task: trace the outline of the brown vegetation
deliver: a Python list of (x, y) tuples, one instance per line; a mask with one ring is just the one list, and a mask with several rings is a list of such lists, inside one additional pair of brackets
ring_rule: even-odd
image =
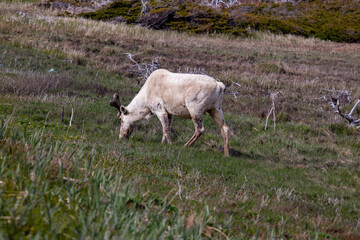
[[(103, 69), (131, 77), (132, 64), (125, 53), (139, 53), (133, 58), (140, 63), (157, 60), (160, 67), (176, 72), (179, 68), (194, 67), (204, 69), (205, 73), (226, 83), (231, 92), (231, 84), (235, 82), (242, 86), (237, 91), (242, 95), (236, 99), (232, 96), (225, 98), (224, 110), (239, 114), (249, 114), (265, 118), (271, 101), (266, 98), (268, 92), (274, 90), (281, 90), (284, 96), (278, 102), (277, 111), (283, 118), (278, 120), (310, 122), (329, 122), (333, 115), (327, 102), (317, 99), (324, 94), (323, 89), (349, 89), (354, 97), (360, 96), (357, 86), (357, 79), (360, 74), (359, 57), (360, 45), (354, 44), (333, 43), (318, 40), (295, 37), (291, 35), (283, 36), (256, 32), (254, 37), (242, 39), (224, 36), (192, 35), (183, 35), (173, 32), (156, 32), (138, 27), (129, 27), (125, 25), (67, 18), (59, 18), (55, 16), (44, 18), (37, 9), (30, 6), (24, 10), (26, 17), (21, 17), (9, 10), (1, 17), (6, 19), (0, 27), (1, 38), (5, 40), (24, 47), (37, 47), (56, 54), (63, 53), (76, 64), (89, 66), (99, 69)], [(13, 32), (18, 32), (23, 38), (14, 38)], [(261, 104), (264, 100), (268, 104)]]
[(72, 82), (72, 80), (70, 77), (65, 75), (49, 74), (46, 75), (34, 73), (30, 74), (27, 72), (18, 72), (14, 73), (10, 72), (7, 72), (4, 78), (0, 80), (0, 93), (10, 93), (18, 95), (41, 95), (45, 93), (55, 93), (58, 91), (63, 90), (68, 88)]

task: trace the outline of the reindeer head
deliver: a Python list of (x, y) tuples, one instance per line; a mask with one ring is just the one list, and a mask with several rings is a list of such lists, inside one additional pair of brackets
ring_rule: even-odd
[(134, 128), (134, 124), (131, 123), (133, 122), (132, 120), (128, 110), (122, 105), (120, 103), (119, 95), (114, 93), (113, 100), (109, 102), (110, 106), (114, 107), (118, 110), (117, 117), (121, 120), (121, 124), (119, 138), (122, 139), (126, 138), (127, 139), (129, 138)]

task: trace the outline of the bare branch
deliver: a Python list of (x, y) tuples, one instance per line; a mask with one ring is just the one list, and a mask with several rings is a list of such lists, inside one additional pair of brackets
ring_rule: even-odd
[(141, 0), (141, 11), (140, 16), (142, 16), (146, 13), (148, 12), (149, 8), (148, 3), (151, 1), (147, 0)]
[(269, 95), (272, 101), (272, 105), (271, 109), (270, 109), (266, 119), (265, 127), (265, 131), (267, 128), (268, 120), (271, 114), (272, 113), (273, 113), (274, 129), (275, 132), (276, 130), (276, 112), (275, 101), (276, 97), (280, 94), (282, 97), (282, 92), (281, 94), (280, 90), (276, 90), (278, 91), (274, 93), (269, 93)]
[(133, 57), (136, 55), (141, 54), (139, 53), (137, 54), (125, 53), (130, 61), (134, 63), (132, 66), (136, 68), (138, 70), (132, 71), (139, 75), (139, 83), (146, 80), (150, 75), (152, 72), (158, 69), (159, 69), (159, 65), (157, 61), (153, 59), (151, 63), (139, 63), (136, 61), (135, 61)]
[(360, 102), (360, 100), (358, 100), (355, 104), (353, 108), (351, 110), (349, 114), (349, 115), (353, 115), (353, 113), (357, 106)]
[(135, 64), (139, 69), (139, 65), (141, 65), (133, 59), (133, 55), (134, 56), (142, 53), (133, 54), (129, 53), (125, 53), (126, 56), (127, 54), (128, 59), (132, 61), (134, 64), (135, 62)]
[(271, 108), (267, 116), (265, 126), (265, 131), (267, 128), (268, 120), (271, 114), (274, 109), (272, 108)]

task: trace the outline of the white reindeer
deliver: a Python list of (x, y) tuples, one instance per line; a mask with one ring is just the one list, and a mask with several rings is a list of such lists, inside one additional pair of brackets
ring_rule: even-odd
[(127, 107), (121, 106), (118, 94), (114, 94), (113, 100), (109, 104), (118, 109), (118, 116), (121, 120), (120, 134), (119, 139), (129, 138), (135, 126), (144, 119), (149, 119), (154, 113), (162, 123), (163, 133), (162, 142), (171, 143), (169, 131), (172, 114), (183, 118), (191, 118), (195, 127), (195, 133), (184, 146), (189, 147), (205, 132), (202, 115), (208, 112), (215, 122), (218, 127), (220, 128), (224, 143), (224, 155), (229, 157), (229, 129), (224, 120), (222, 108), (222, 102), (225, 89), (225, 85), (206, 75), (173, 73), (163, 69), (160, 69), (155, 71), (149, 76), (144, 85)]

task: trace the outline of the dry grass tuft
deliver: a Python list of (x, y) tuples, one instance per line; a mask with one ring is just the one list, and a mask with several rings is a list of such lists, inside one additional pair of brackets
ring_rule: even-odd
[(11, 93), (17, 95), (43, 95), (48, 92), (56, 92), (60, 90), (66, 90), (72, 83), (72, 78), (65, 74), (47, 74), (30, 72), (26, 72), (18, 71), (20, 72), (12, 71), (8, 71), (4, 72), (0, 72), (4, 74), (4, 78), (0, 80), (1, 84), (0, 89), (0, 93)]

